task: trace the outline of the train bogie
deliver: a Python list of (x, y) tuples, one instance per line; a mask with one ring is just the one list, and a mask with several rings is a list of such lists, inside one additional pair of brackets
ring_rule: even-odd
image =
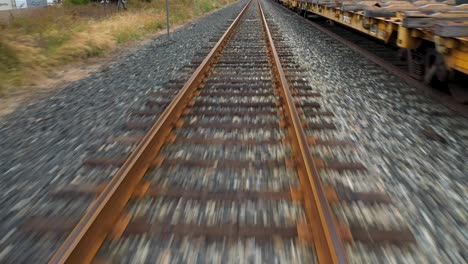
[(401, 49), (402, 58), (408, 62), (408, 67), (411, 75), (430, 84), (440, 85), (446, 83), (453, 75), (468, 75), (468, 4), (456, 5), (454, 1), (437, 2), (421, 1), (412, 2), (406, 1), (353, 1), (331, 0), (283, 0), (284, 5), (299, 12), (318, 15), (328, 20), (332, 23), (337, 23), (351, 28), (383, 42), (397, 47)]

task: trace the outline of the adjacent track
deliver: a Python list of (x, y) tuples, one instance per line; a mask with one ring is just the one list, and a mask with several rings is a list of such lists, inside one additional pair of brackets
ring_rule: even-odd
[[(229, 237), (238, 238), (247, 237), (269, 238), (277, 237), (287, 239), (299, 237), (314, 244), (318, 260), (322, 263), (345, 263), (346, 259), (342, 244), (317, 173), (317, 168), (310, 153), (306, 137), (285, 75), (260, 4), (249, 2), (178, 93), (127, 160), (123, 164), (113, 179), (103, 189), (98, 197), (50, 261), (50, 263), (86, 263), (92, 260), (106, 239), (119, 237), (124, 231), (145, 232), (159, 234), (199, 235), (211, 237)], [(264, 199), (272, 203), (262, 218), (249, 225), (239, 219), (233, 222), (215, 225), (152, 223), (133, 220), (124, 213), (132, 196), (152, 196), (180, 197), (197, 199), (239, 201)], [(220, 183), (214, 190), (207, 186), (183, 188), (154, 186), (143, 177), (155, 167), (160, 170), (174, 166), (178, 168), (189, 167), (193, 174), (186, 177), (196, 177), (206, 172), (205, 168), (215, 168), (221, 170), (249, 169), (254, 170), (282, 171), (285, 175), (296, 177), (300, 184), (296, 190), (288, 188), (271, 188), (261, 183), (262, 179), (251, 179), (260, 188), (242, 187), (225, 179), (219, 179)], [(230, 139), (212, 136), (216, 130), (243, 132), (252, 131), (280, 135), (276, 138), (267, 137), (246, 139), (240, 133)], [(298, 206), (294, 200), (298, 200), (302, 208), (297, 215), (273, 215), (279, 202), (286, 202), (291, 209)], [(177, 135), (186, 129), (198, 130), (205, 129), (203, 135), (187, 137)], [(270, 218), (281, 218), (272, 222)], [(190, 149), (193, 144), (196, 148)]]

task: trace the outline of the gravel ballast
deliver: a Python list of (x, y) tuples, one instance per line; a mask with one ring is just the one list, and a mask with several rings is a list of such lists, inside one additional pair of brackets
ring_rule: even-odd
[[(338, 130), (332, 133), (337, 136), (342, 135), (355, 141), (359, 150), (356, 157), (371, 170), (370, 185), (382, 186), (385, 191), (389, 193), (399, 213), (404, 216), (417, 239), (417, 254), (431, 263), (466, 263), (468, 257), (466, 253), (467, 197), (466, 179), (468, 171), (468, 153), (467, 120), (453, 112), (397, 78), (340, 43), (307, 24), (306, 20), (287, 10), (275, 2), (263, 1), (266, 12), (272, 22), (279, 27), (283, 37), (294, 50), (297, 60), (309, 73), (308, 79), (314, 88), (321, 92), (322, 96), (318, 101), (335, 113), (334, 123), (338, 125)], [(357, 263), (367, 263), (372, 259), (390, 263), (402, 261), (390, 258), (364, 258), (355, 254), (350, 261)], [(366, 247), (355, 245), (349, 248), (349, 252), (366, 251)], [(406, 258), (406, 263), (414, 261)]]
[(83, 169), (82, 164), (84, 159), (113, 148), (106, 142), (111, 136), (124, 134), (125, 129), (124, 125), (128, 120), (129, 112), (135, 109), (141, 109), (149, 94), (168, 81), (178, 78), (179, 70), (193, 58), (196, 52), (208, 46), (210, 38), (217, 37), (244, 6), (245, 1), (239, 1), (227, 7), (212, 13), (181, 28), (172, 33), (170, 42), (163, 36), (155, 38), (133, 53), (117, 58), (115, 62), (86, 78), (72, 83), (48, 98), (39, 100), (7, 116), (0, 119), (0, 217), (0, 263), (45, 263), (64, 236), (27, 234), (21, 230), (21, 224), (31, 216), (39, 214), (48, 215), (56, 210), (64, 216), (80, 215), (89, 203), (89, 199), (79, 199), (71, 204), (55, 201), (57, 207), (53, 211), (50, 205), (55, 202), (47, 193), (57, 185), (83, 182), (84, 175), (93, 175), (93, 181), (101, 181), (115, 173), (116, 168)]
[[(316, 100), (335, 114), (333, 120), (338, 129), (325, 132), (314, 132), (323, 137), (351, 139), (357, 144), (354, 150), (311, 149), (322, 156), (364, 163), (369, 172), (341, 174), (327, 171), (320, 174), (325, 181), (338, 182), (353, 190), (383, 190), (390, 194), (394, 204), (383, 214), (378, 207), (368, 213), (357, 210), (346, 212), (339, 207), (333, 208), (340, 217), (362, 222), (360, 218), (371, 213), (382, 219), (374, 225), (397, 225), (408, 224), (419, 242), (403, 250), (390, 245), (375, 250), (375, 246), (356, 243), (346, 248), (352, 263), (466, 263), (468, 259), (466, 234), (467, 218), (468, 129), (467, 120), (432, 100), (350, 49), (307, 25), (306, 20), (288, 11), (270, 0), (262, 0), (270, 22), (278, 27), (295, 54), (294, 58), (307, 72), (306, 78), (322, 96)], [(86, 196), (62, 201), (49, 195), (55, 187), (70, 184), (97, 184), (107, 181), (117, 171), (116, 167), (92, 167), (82, 166), (83, 161), (92, 157), (114, 157), (118, 154), (128, 155), (136, 144), (121, 144), (109, 142), (110, 137), (143, 133), (126, 128), (128, 122), (149, 122), (155, 118), (129, 116), (134, 109), (143, 109), (147, 100), (168, 101), (167, 98), (156, 98), (151, 92), (164, 90), (163, 85), (185, 75), (178, 71), (195, 57), (197, 52), (204, 51), (237, 14), (247, 1), (242, 0), (177, 30), (168, 43), (164, 35), (151, 41), (136, 52), (117, 59), (115, 63), (88, 77), (69, 85), (49, 98), (37, 101), (0, 120), (0, 238), (0, 263), (45, 263), (67, 234), (24, 232), (21, 225), (32, 216), (58, 216), (75, 220), (84, 213), (92, 199)], [(197, 239), (165, 242), (144, 235), (105, 244), (102, 250), (112, 252), (123, 262), (142, 262), (147, 259), (163, 262), (183, 262), (199, 254), (198, 259), (222, 262), (219, 253), (228, 248), (224, 257), (235, 263), (248, 258), (257, 263), (278, 261), (296, 263), (301, 259), (315, 258), (308, 248), (296, 245), (292, 240), (284, 244), (272, 243), (262, 244), (252, 239), (239, 244), (213, 243)], [(208, 181), (195, 177), (187, 179), (186, 175), (194, 172), (177, 169), (173, 171), (154, 173), (151, 180), (157, 182), (164, 180), (168, 184), (199, 185)], [(289, 174), (280, 170), (265, 174), (265, 182), (259, 182), (258, 188), (277, 189), (298, 183), (288, 178)], [(178, 146), (182, 151), (176, 154), (172, 148), (164, 148), (166, 154), (203, 157), (207, 150)], [(215, 130), (180, 128), (176, 134), (202, 135), (217, 134)], [(295, 206), (271, 204), (265, 207), (285, 218), (292, 218), (283, 214)], [(284, 149), (273, 147), (269, 150), (275, 158), (282, 157)], [(210, 148), (215, 157), (228, 153), (224, 148)], [(210, 180), (222, 183), (226, 177), (217, 174)], [(180, 252), (166, 252), (167, 243), (174, 248), (181, 248)], [(252, 123), (277, 121), (273, 119), (246, 120)], [(135, 250), (113, 252), (114, 248), (139, 248)], [(260, 148), (251, 149), (251, 154), (268, 152)], [(261, 211), (256, 205), (248, 207), (251, 212)], [(182, 208), (193, 210), (192, 205), (187, 202)], [(218, 212), (222, 205), (213, 208), (199, 205)], [(241, 153), (236, 145), (229, 152)], [(225, 134), (236, 139), (239, 133)], [(189, 124), (202, 121), (190, 118)], [(244, 177), (243, 173), (235, 176), (233, 180)], [(282, 133), (276, 132), (270, 135), (275, 138)], [(156, 203), (147, 203), (148, 208), (153, 208)], [(237, 186), (241, 189), (251, 189), (247, 186)], [(257, 100), (254, 96), (245, 100)], [(259, 136), (252, 132), (249, 137)]]

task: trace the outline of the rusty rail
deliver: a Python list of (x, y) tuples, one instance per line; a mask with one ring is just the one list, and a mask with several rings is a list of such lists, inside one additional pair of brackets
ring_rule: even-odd
[(82, 218), (50, 260), (49, 263), (90, 263), (111, 230), (109, 229), (117, 220), (145, 173), (150, 167), (158, 154), (176, 121), (183, 114), (183, 110), (188, 103), (193, 94), (208, 73), (209, 70), (228, 41), (251, 2), (249, 1), (200, 65), (185, 84), (149, 131), (102, 192), (93, 203)]
[(283, 69), (277, 52), (260, 2), (258, 2), (270, 52), (273, 58), (274, 70), (279, 81), (280, 91), (286, 107), (286, 114), (292, 127), (289, 130), (291, 137), (292, 144), (299, 171), (304, 175), (299, 175), (302, 186), (305, 192), (304, 206), (309, 223), (308, 228), (314, 227), (318, 229), (310, 230), (313, 235), (314, 243), (320, 263), (347, 263), (345, 251), (341, 242), (340, 236), (333, 219), (325, 194), (316, 165), (309, 150), (307, 137), (305, 133)]

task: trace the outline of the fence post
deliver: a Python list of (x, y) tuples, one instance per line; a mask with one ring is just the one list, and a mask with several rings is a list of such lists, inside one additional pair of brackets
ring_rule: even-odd
[(166, 5), (166, 18), (167, 32), (167, 36), (169, 40), (170, 38), (170, 31), (169, 16), (169, 0), (167, 0), (165, 1)]

